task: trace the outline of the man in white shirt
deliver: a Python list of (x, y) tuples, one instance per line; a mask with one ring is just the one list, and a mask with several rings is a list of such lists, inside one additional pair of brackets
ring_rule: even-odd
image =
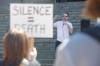
[(68, 40), (69, 38), (69, 34), (73, 32), (73, 28), (72, 24), (68, 21), (68, 14), (67, 13), (63, 15), (63, 20), (61, 21), (56, 21), (58, 22), (54, 23), (54, 27), (58, 28), (57, 29), (57, 36), (56, 47), (57, 49), (57, 46), (63, 42), (63, 40), (67, 38)]

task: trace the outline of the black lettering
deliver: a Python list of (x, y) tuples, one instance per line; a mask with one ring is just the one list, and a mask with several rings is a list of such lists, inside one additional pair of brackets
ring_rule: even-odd
[(25, 7), (21, 7), (20, 10), (20, 14), (24, 15), (28, 15), (27, 11), (25, 11)]
[(34, 22), (34, 17), (28, 17), (28, 21), (26, 22)]
[(44, 8), (45, 7), (41, 7), (40, 10), (40, 14), (41, 16), (45, 15)]
[(45, 24), (39, 26), (41, 27), (38, 29), (40, 29), (40, 33), (45, 33)]
[(32, 35), (33, 31), (33, 25), (29, 24), (27, 27), (27, 32), (31, 33)]
[(33, 7), (33, 11), (34, 15), (37, 14), (39, 14), (39, 7)]
[(34, 29), (36, 33), (37, 31), (38, 33), (38, 29), (39, 25), (38, 24), (33, 26), (36, 28)]
[(32, 15), (32, 7), (30, 5), (27, 10), (28, 10), (27, 13), (28, 11), (28, 15)]
[(50, 8), (52, 7), (46, 7), (45, 11), (46, 9), (46, 15), (50, 15)]

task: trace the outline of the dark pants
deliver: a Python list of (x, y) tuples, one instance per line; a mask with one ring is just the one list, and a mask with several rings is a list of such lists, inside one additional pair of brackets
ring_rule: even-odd
[(55, 49), (57, 49), (57, 47), (63, 42), (61, 42), (57, 40), (56, 43)]

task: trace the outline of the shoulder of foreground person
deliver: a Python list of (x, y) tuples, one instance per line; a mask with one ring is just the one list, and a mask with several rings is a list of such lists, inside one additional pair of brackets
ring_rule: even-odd
[(95, 53), (99, 54), (97, 55), (98, 57), (100, 53), (99, 50), (100, 50), (99, 41), (98, 43), (95, 39), (88, 35), (83, 33), (79, 33), (75, 34), (75, 35), (71, 37), (69, 41), (67, 39), (58, 47), (56, 57), (55, 65), (53, 66), (82, 66), (80, 65), (79, 65), (80, 63), (84, 65), (83, 66), (88, 66), (88, 64), (86, 65), (85, 61), (84, 63), (81, 63), (85, 60), (86, 62), (88, 59), (88, 62), (93, 64), (95, 63), (92, 63), (91, 59), (94, 60), (92, 59), (96, 56)]

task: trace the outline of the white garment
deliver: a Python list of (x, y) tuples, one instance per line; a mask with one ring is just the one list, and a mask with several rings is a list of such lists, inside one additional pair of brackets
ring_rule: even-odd
[(37, 51), (35, 47), (31, 49), (30, 48), (29, 53), (27, 59), (25, 58), (23, 59), (22, 64), (24, 66), (41, 66), (41, 64), (37, 61), (36, 56), (37, 58)]
[(90, 36), (82, 33), (81, 33), (74, 35), (71, 39), (71, 41), (70, 39), (68, 43), (68, 41), (63, 44), (61, 44), (65, 46), (61, 47), (61, 45), (59, 46), (57, 50), (56, 58), (55, 65), (53, 66), (100, 66), (100, 43), (96, 40)]
[(54, 22), (54, 27), (58, 28), (57, 29), (57, 40), (62, 42), (64, 39), (69, 38), (69, 32), (70, 34), (69, 30), (70, 31), (69, 29), (73, 29), (73, 27), (71, 23), (67, 21), (68, 22), (59, 21), (55, 23)]
[(35, 59), (34, 59), (31, 61), (28, 60), (24, 58), (22, 62), (22, 65), (25, 66), (41, 66), (41, 64)]

